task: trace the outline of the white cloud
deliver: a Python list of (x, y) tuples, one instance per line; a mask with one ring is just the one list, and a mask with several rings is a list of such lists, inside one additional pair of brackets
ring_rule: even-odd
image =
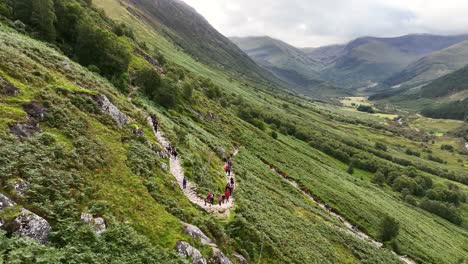
[(316, 46), (344, 42), (360, 36), (393, 36), (415, 33), (451, 34), (468, 33), (468, 1), (464, 0), (331, 0), (325, 1), (321, 0), (183, 0), (194, 8), (200, 13), (217, 29), (226, 36), (247, 36), (266, 35), (281, 39), (297, 46)]

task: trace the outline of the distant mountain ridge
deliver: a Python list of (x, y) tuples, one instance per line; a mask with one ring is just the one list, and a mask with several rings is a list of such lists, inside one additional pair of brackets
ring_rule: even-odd
[(321, 80), (319, 71), (325, 66), (322, 62), (313, 58), (303, 51), (284, 42), (270, 37), (265, 36), (263, 37), (248, 37), (246, 38), (232, 37), (231, 40), (253, 59), (257, 63), (285, 82), (296, 91), (308, 95), (320, 96), (339, 95), (344, 95), (344, 91)]
[[(308, 66), (310, 73), (318, 72), (319, 76), (311, 74), (312, 77), (352, 90), (379, 85), (379, 84), (396, 85), (401, 83), (393, 80), (405, 79), (408, 74), (411, 80), (418, 76), (420, 72), (413, 72), (409, 68), (420, 60), (430, 60), (432, 55), (454, 46), (454, 50), (458, 49), (460, 61), (468, 54), (468, 50), (462, 50), (455, 46), (461, 42), (468, 40), (468, 35), (445, 36), (426, 34), (411, 34), (398, 37), (364, 37), (358, 38), (344, 45), (333, 45), (316, 48), (309, 48), (297, 49), (287, 44), (290, 50), (301, 51), (301, 56), (306, 55), (313, 62)], [(291, 57), (288, 57), (289, 52), (284, 53), (279, 58), (277, 52), (272, 52), (263, 45), (261, 60), (256, 52), (252, 52), (252, 48), (247, 48), (245, 44), (259, 39), (253, 36), (247, 38), (237, 38), (234, 42), (243, 50), (264, 67), (284, 69)], [(444, 62), (444, 56), (440, 56), (442, 63), (450, 65), (447, 70), (431, 77), (423, 77), (423, 81), (429, 81), (462, 67), (462, 62)], [(301, 58), (301, 72), (307, 71), (307, 60)], [(270, 45), (275, 45), (279, 40), (271, 40)], [(295, 70), (295, 67), (288, 67), (287, 70)], [(269, 62), (266, 66), (264, 62)]]

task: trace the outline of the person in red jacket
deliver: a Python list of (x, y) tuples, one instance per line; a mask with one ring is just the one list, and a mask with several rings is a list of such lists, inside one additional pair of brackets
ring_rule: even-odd
[(226, 165), (225, 167), (225, 171), (228, 176), (230, 176), (230, 172), (231, 170), (229, 165)]
[(230, 192), (230, 191), (231, 190), (227, 189), (226, 188), (225, 195), (226, 202), (229, 202)]

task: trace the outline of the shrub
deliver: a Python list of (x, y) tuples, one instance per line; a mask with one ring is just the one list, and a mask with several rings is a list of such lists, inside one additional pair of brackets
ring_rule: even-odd
[(379, 237), (382, 242), (385, 242), (390, 241), (397, 237), (397, 236), (399, 232), (400, 225), (398, 221), (394, 218), (389, 216), (386, 216), (383, 220), (381, 224), (379, 233)]
[(278, 136), (277, 132), (273, 131), (271, 133), (272, 138), (276, 140), (278, 137)]
[(442, 151), (443, 150), (446, 150), (450, 152), (453, 152), (454, 151), (454, 147), (451, 145), (449, 145), (445, 144), (441, 146)]
[(385, 151), (387, 151), (387, 146), (385, 144), (378, 142), (375, 143), (375, 148)]
[(364, 105), (360, 105), (357, 109), (358, 111), (370, 113), (375, 113), (374, 109), (370, 106)]

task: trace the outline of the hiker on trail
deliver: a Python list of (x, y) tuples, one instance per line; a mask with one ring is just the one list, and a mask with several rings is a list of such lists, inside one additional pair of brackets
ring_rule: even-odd
[(220, 207), (223, 202), (224, 204), (225, 199), (225, 195), (219, 195), (218, 198), (218, 203)]
[(172, 148), (172, 154), (175, 160), (176, 159), (177, 159), (178, 154), (176, 148)]
[(214, 197), (213, 199), (213, 194), (209, 193), (208, 193), (206, 198), (205, 201), (205, 207), (207, 204), (207, 202), (211, 204), (212, 205), (213, 205)]
[(183, 179), (183, 189), (186, 189), (187, 184), (187, 180), (185, 176)]
[(154, 129), (157, 134), (158, 131), (158, 121), (155, 115), (153, 114), (150, 115), (153, 126)]
[(230, 166), (228, 165), (225, 166), (225, 171), (228, 176), (230, 176)]
[(232, 192), (232, 189), (230, 183), (227, 183), (226, 187), (225, 188), (225, 192), (228, 192), (231, 196)]
[(226, 188), (225, 195), (224, 195), (227, 203), (228, 202), (229, 202), (230, 193), (230, 189), (228, 188)]
[(234, 187), (234, 179), (232, 176), (230, 179), (231, 189), (235, 188)]
[(232, 167), (232, 160), (230, 159), (229, 158), (227, 162), (228, 166)]

